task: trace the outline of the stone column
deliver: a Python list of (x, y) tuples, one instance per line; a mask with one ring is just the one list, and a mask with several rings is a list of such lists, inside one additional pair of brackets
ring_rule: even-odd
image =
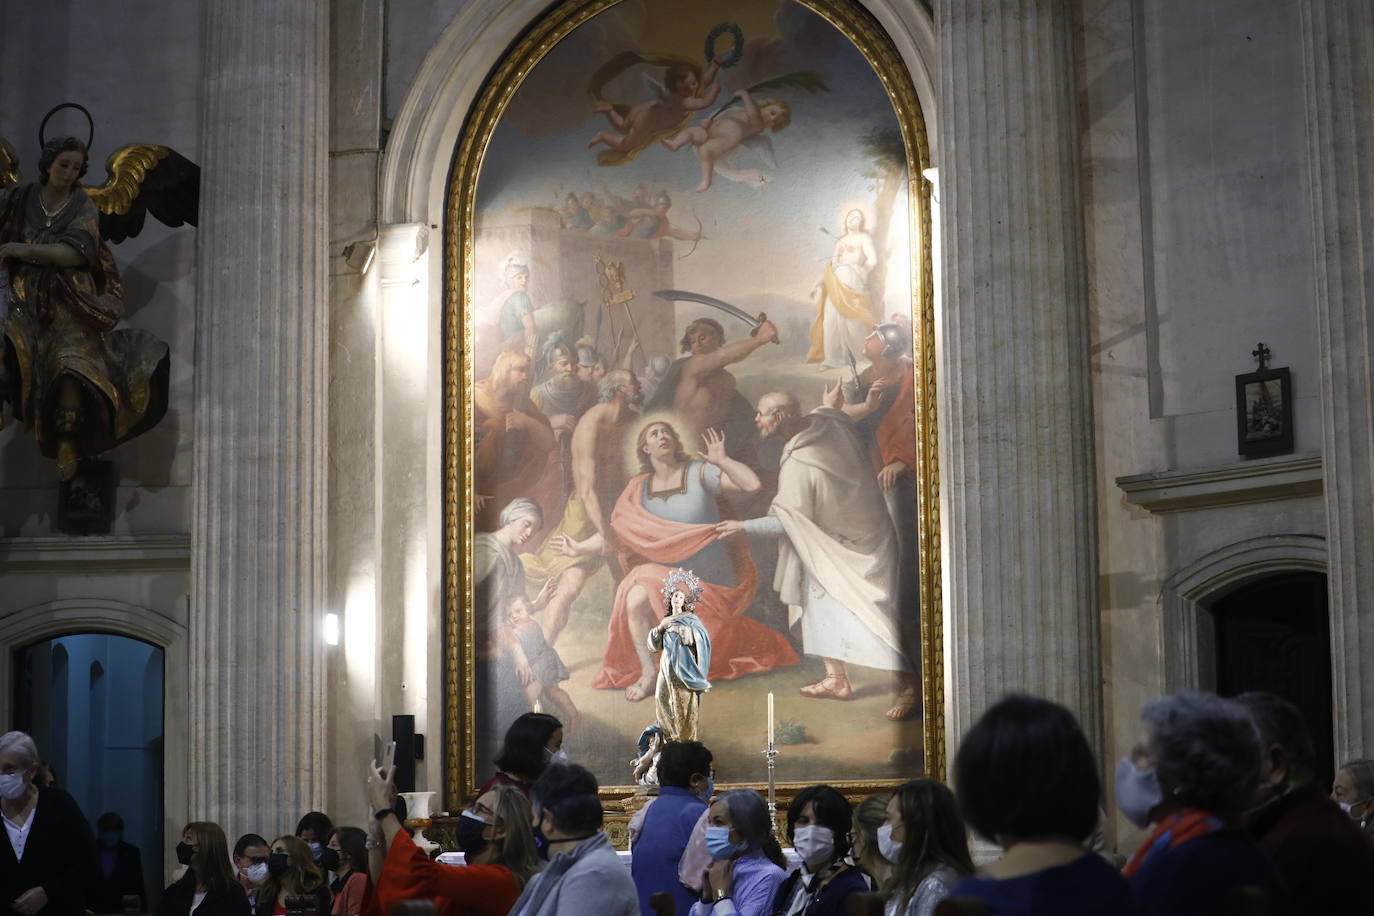
[(938, 0), (940, 171), (943, 289), (939, 340), (942, 504), (949, 754), (981, 712), (1008, 691), (1028, 692), (1062, 702), (1078, 715), (1091, 741), (1100, 746), (1101, 690), (1088, 321), (1070, 8), (1069, 0)]
[(1366, 661), (1374, 644), (1374, 439), (1374, 56), (1374, 13), (1369, 4), (1342, 0), (1306, 0), (1301, 4), (1316, 272), (1315, 290), (1321, 365), (1324, 495), (1327, 510), (1334, 711), (1337, 761), (1366, 756), (1374, 739), (1374, 674)]
[(167, 813), (178, 825), (184, 817), (218, 821), (231, 840), (243, 830), (291, 830), (301, 813), (324, 805), (325, 658), (320, 636), (324, 596), (328, 308), (326, 293), (329, 4), (288, 0), (205, 0), (204, 13), (203, 153), (196, 323), (194, 509), (191, 606), (191, 684), (171, 685), (192, 695), (191, 810)]

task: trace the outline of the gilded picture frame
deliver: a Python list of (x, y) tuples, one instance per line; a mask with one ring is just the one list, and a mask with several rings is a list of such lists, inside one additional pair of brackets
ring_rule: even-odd
[[(479, 643), (474, 612), (474, 539), (477, 510), (474, 450), (474, 395), (477, 382), (477, 199), (483, 164), (499, 122), (531, 71), (572, 32), (624, 0), (569, 0), (551, 7), (509, 50), (487, 80), (467, 118), (454, 154), (445, 212), (443, 366), (443, 425), (444, 805), (451, 812), (472, 796), (490, 765), (478, 754)], [(895, 112), (906, 160), (905, 199), (910, 241), (911, 337), (910, 358), (915, 381), (915, 528), (919, 543), (919, 676), (923, 775), (944, 778), (945, 744), (936, 409), (936, 388), (931, 186), (920, 176), (931, 163), (924, 117), (912, 80), (890, 39), (866, 9), (846, 0), (795, 0), (847, 38), (872, 68)], [(854, 796), (896, 785), (901, 778), (847, 779), (838, 772), (827, 781)], [(816, 779), (788, 779), (785, 748), (778, 769), (779, 790), (783, 795)], [(602, 794), (609, 799), (629, 795), (635, 786), (603, 778)], [(762, 787), (762, 780), (731, 776), (725, 779), (732, 785)]]

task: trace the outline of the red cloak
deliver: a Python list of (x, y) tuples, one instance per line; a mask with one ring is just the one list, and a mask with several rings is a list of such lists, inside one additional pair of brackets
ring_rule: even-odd
[[(643, 507), (642, 494), (649, 475), (643, 474), (630, 480), (611, 513), (611, 525), (619, 540), (621, 566), (629, 571), (616, 590), (603, 667), (592, 682), (595, 688), (625, 688), (639, 681), (642, 671), (629, 625), (628, 592), (638, 583), (657, 596), (669, 571), (716, 539), (714, 523), (683, 523), (660, 518)], [(758, 573), (743, 536), (726, 541), (738, 583), (733, 587), (702, 581), (703, 592), (693, 612), (707, 628), (712, 643), (712, 657), (708, 675), (711, 680), (730, 679), (798, 663), (799, 659), (784, 635), (744, 615), (756, 592)]]

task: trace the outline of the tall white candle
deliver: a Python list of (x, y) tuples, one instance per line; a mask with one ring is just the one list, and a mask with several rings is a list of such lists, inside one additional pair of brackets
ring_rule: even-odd
[(768, 736), (767, 740), (770, 745), (774, 743), (775, 734), (774, 725), (774, 694), (770, 691), (767, 697), (767, 732)]

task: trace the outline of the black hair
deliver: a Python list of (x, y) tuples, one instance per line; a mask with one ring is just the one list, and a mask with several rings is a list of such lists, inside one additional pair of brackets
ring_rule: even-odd
[(240, 858), (244, 857), (246, 849), (251, 846), (257, 846), (270, 848), (270, 843), (263, 837), (254, 833), (247, 833), (240, 837), (234, 845), (232, 854), (234, 858)]
[(39, 184), (46, 184), (48, 179), (48, 172), (55, 161), (62, 153), (72, 151), (82, 152), (83, 158), (83, 164), (78, 175), (78, 181), (87, 173), (89, 162), (89, 153), (84, 143), (74, 137), (52, 138), (42, 145), (38, 166), (40, 175)]
[(337, 837), (340, 849), (340, 855), (348, 858), (352, 870), (364, 873), (368, 872), (367, 832), (357, 827), (343, 826), (334, 829), (333, 834)]
[(495, 765), (504, 772), (531, 781), (536, 780), (544, 771), (547, 764), (545, 752), (553, 733), (563, 727), (562, 723), (552, 715), (530, 712), (517, 717), (506, 732), (501, 752), (494, 760)]
[(670, 742), (665, 745), (660, 753), (657, 765), (657, 772), (660, 785), (685, 789), (689, 787), (692, 775), (710, 776), (714, 756), (700, 741)]
[(789, 842), (793, 842), (796, 822), (806, 804), (811, 802), (814, 813), (814, 822), (831, 830), (834, 837), (834, 850), (831, 859), (839, 859), (848, 855), (851, 848), (851, 832), (853, 828), (853, 808), (846, 798), (837, 790), (825, 783), (804, 788), (792, 800), (787, 811), (787, 835)]
[(101, 814), (97, 820), (97, 830), (102, 831), (109, 830), (122, 832), (125, 828), (124, 822), (121, 816), (115, 812), (112, 811)]
[(1272, 745), (1281, 745), (1287, 756), (1291, 776), (1301, 780), (1313, 779), (1316, 767), (1316, 755), (1313, 743), (1301, 713), (1294, 704), (1272, 693), (1251, 691), (1234, 698), (1249, 714), (1260, 734), (1263, 754)]
[(686, 353), (690, 352), (692, 347), (690, 336), (692, 332), (703, 328), (714, 332), (722, 345), (726, 342), (724, 327), (714, 319), (702, 317), (694, 320), (688, 325), (680, 342), (681, 352)]
[(533, 803), (537, 812), (551, 812), (558, 832), (571, 836), (594, 833), (600, 830), (603, 824), (603, 812), (597, 780), (587, 769), (575, 764), (549, 764), (544, 770), (532, 789)]
[(323, 844), (333, 829), (333, 824), (329, 817), (322, 812), (312, 811), (305, 814), (299, 821), (295, 828), (294, 835), (299, 838), (302, 832), (307, 829), (313, 830), (315, 841)]
[(1083, 841), (1093, 833), (1097, 823), (1101, 784), (1094, 755), (1076, 719), (1066, 708), (1043, 698), (1011, 694), (988, 709), (964, 737), (955, 760), (957, 800), (969, 825), (980, 835), (994, 841), (1056, 835)]

